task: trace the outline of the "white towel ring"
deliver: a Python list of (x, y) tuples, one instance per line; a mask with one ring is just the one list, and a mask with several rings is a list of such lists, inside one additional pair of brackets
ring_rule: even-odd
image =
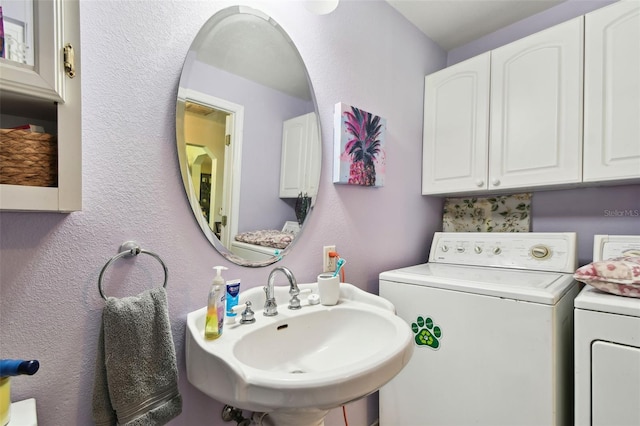
[(150, 255), (156, 259), (162, 265), (164, 272), (164, 281), (163, 286), (166, 290), (168, 275), (168, 269), (160, 257), (160, 256), (153, 252), (142, 249), (138, 243), (134, 241), (127, 241), (120, 246), (120, 252), (109, 260), (104, 266), (99, 274), (98, 285), (98, 289), (101, 296), (106, 302), (107, 299), (103, 290), (103, 277), (105, 272), (112, 263), (121, 258), (136, 256), (141, 253)]

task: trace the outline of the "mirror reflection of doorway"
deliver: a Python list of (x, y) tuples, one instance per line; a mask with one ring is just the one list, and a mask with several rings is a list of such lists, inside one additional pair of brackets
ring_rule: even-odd
[(186, 148), (191, 179), (202, 213), (212, 230), (215, 222), (220, 215), (221, 209), (220, 196), (215, 192), (220, 192), (217, 185), (218, 175), (217, 171), (218, 167), (218, 156), (208, 147), (191, 144), (187, 144)]
[(211, 230), (221, 239), (221, 224), (226, 223), (225, 188), (225, 176), (227, 121), (228, 113), (191, 101), (187, 101), (185, 107), (185, 139), (187, 143), (187, 154), (191, 180), (194, 186), (194, 192), (199, 198), (199, 204), (203, 215)]
[(208, 223), (210, 223), (212, 218), (211, 211), (211, 173), (202, 173), (200, 176), (201, 181), (200, 184), (200, 193), (199, 197), (200, 201), (200, 205), (204, 215)]

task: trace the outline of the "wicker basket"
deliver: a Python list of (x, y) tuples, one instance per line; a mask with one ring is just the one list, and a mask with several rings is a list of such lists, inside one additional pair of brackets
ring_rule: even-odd
[(57, 186), (57, 145), (55, 136), (45, 133), (36, 133), (25, 130), (7, 129), (0, 129), (0, 184), (52, 187)]

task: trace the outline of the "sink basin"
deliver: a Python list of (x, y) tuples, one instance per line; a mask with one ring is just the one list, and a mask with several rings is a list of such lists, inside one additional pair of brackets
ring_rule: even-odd
[[(222, 335), (218, 340), (208, 341), (204, 339), (205, 307), (187, 315), (186, 358), (188, 380), (201, 391), (218, 401), (247, 410), (270, 413), (271, 425), (320, 425), (328, 410), (363, 397), (377, 390), (400, 372), (410, 359), (413, 349), (411, 330), (405, 322), (395, 315), (393, 305), (381, 297), (365, 292), (350, 284), (342, 283), (339, 302), (336, 306), (310, 305), (303, 295), (301, 310), (288, 310), (288, 286), (275, 286), (275, 294), (279, 315), (265, 318), (262, 313), (265, 298), (262, 287), (250, 289), (240, 294), (240, 304), (251, 301), (256, 320), (254, 324), (226, 324)], [(301, 290), (308, 289), (317, 294), (317, 283), (298, 285)]]

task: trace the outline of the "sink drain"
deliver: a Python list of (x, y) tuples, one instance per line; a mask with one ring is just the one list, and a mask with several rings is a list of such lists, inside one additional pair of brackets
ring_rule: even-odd
[(293, 370), (289, 372), (291, 373), (289, 374), (303, 374), (306, 372), (302, 370)]

